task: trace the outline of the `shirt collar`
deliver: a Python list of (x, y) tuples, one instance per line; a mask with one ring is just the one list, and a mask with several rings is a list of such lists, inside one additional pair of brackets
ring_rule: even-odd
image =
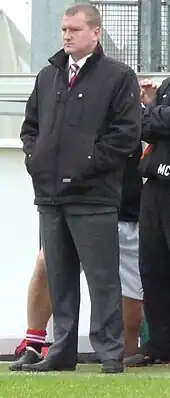
[(76, 63), (78, 65), (79, 69), (81, 69), (85, 63), (88, 58), (91, 57), (92, 53), (90, 54), (89, 54), (86, 56), (80, 59), (79, 61), (75, 62), (73, 59), (71, 55), (69, 55), (69, 69), (71, 65)]

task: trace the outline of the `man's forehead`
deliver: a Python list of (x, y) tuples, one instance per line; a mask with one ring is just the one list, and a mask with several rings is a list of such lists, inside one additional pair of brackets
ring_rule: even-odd
[(65, 26), (69, 27), (72, 26), (79, 27), (77, 26), (83, 25), (87, 23), (85, 14), (83, 12), (80, 12), (76, 13), (77, 14), (70, 16), (72, 15), (64, 15), (62, 21), (62, 27)]

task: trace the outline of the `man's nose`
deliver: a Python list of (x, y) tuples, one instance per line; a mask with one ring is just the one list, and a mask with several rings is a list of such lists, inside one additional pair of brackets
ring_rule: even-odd
[(64, 34), (64, 39), (69, 41), (71, 39), (71, 35), (69, 30), (66, 30)]

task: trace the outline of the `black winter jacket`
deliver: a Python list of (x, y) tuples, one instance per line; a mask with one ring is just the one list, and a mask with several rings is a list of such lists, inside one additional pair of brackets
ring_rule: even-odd
[(120, 206), (122, 178), (123, 172), (127, 158), (133, 152), (140, 140), (140, 105), (138, 81), (134, 72), (131, 68), (104, 55), (102, 48), (99, 44), (93, 54), (81, 69), (72, 89), (68, 89), (68, 56), (61, 50), (49, 60), (50, 65), (42, 69), (36, 78), (35, 87), (27, 103), (25, 118), (21, 132), (21, 138), (23, 142), (23, 148), (26, 155), (26, 167), (32, 178), (35, 192), (35, 204), (87, 203), (100, 203)]
[(148, 106), (143, 110), (142, 121), (142, 140), (150, 144), (147, 148), (143, 156), (140, 165), (141, 175), (150, 179), (155, 179), (165, 181), (170, 181), (170, 78), (167, 78), (161, 85), (158, 89), (152, 106)]

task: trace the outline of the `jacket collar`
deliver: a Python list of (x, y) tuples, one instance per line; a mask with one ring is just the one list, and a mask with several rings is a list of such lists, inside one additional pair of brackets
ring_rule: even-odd
[[(65, 53), (64, 49), (61, 49), (61, 50), (48, 59), (49, 63), (56, 67), (57, 67), (61, 69), (65, 69), (68, 62), (69, 57), (68, 54)], [(87, 59), (89, 60), (87, 60), (89, 64), (93, 64), (99, 60), (104, 54), (103, 49), (100, 43), (98, 43), (94, 51), (93, 52), (92, 56)]]

